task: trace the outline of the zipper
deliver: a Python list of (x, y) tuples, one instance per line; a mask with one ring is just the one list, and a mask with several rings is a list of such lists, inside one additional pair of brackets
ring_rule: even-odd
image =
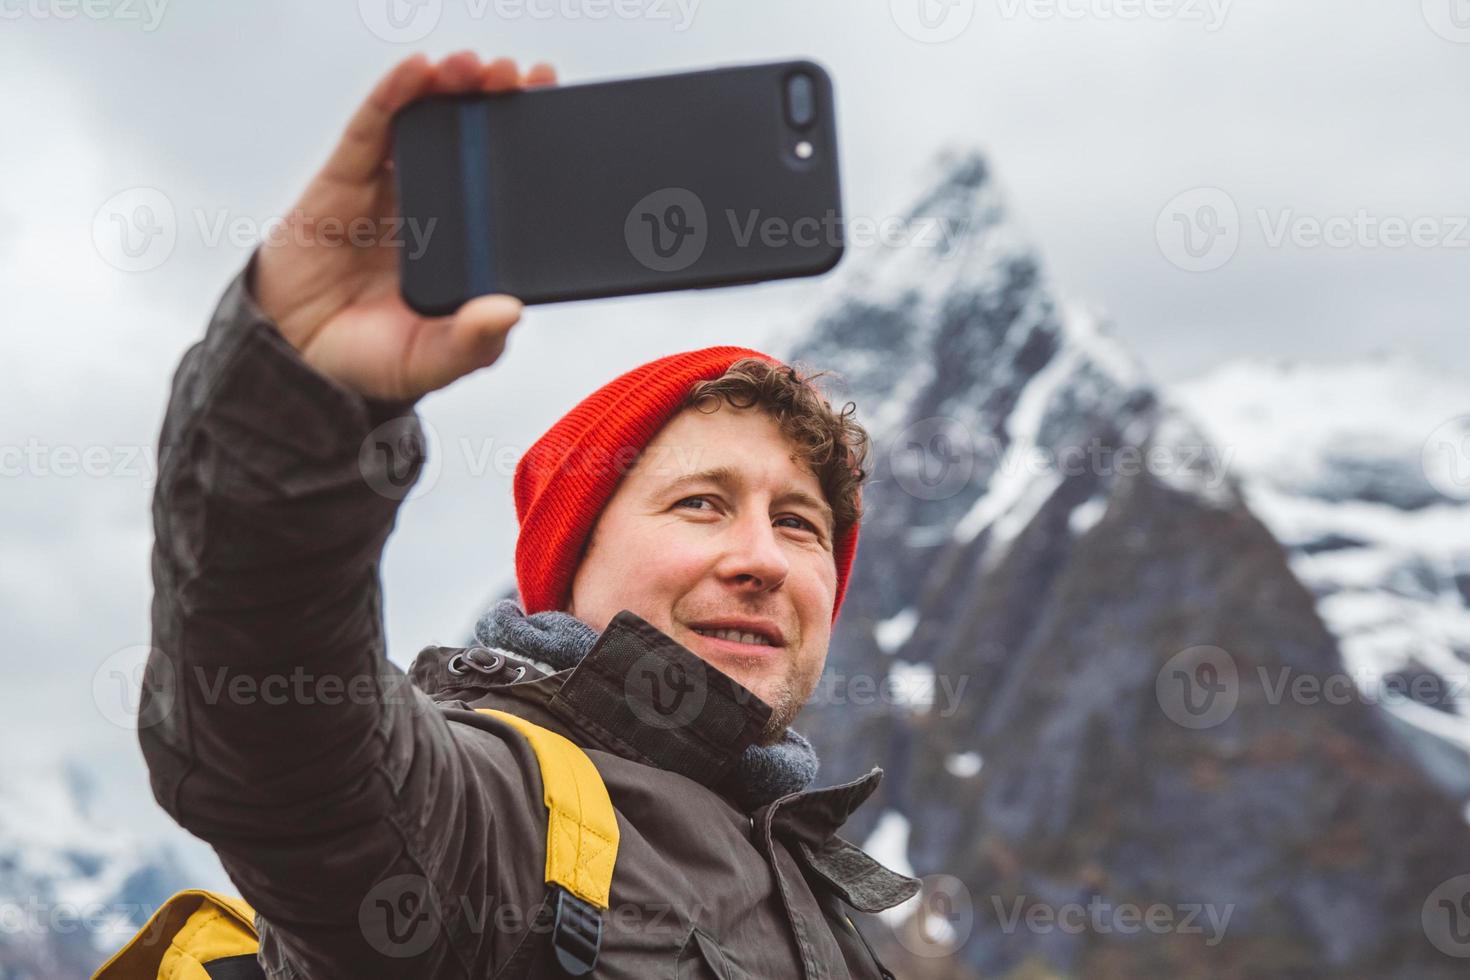
[(879, 959), (861, 930), (854, 924), (849, 915), (844, 914), (844, 918), (848, 925), (858, 937), (875, 965), (878, 969), (883, 980), (896, 980), (895, 975), (888, 970)]

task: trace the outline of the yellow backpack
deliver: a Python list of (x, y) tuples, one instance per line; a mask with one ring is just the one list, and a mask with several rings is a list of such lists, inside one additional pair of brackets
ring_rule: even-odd
[[(538, 758), (548, 816), (546, 883), (558, 886), (552, 941), (558, 963), (569, 976), (587, 975), (595, 965), (602, 931), (602, 911), (608, 909), (619, 838), (614, 810), (602, 778), (583, 750), (563, 736), (505, 711), (477, 709), (512, 726), (527, 740)], [(242, 899), (203, 890), (186, 890), (171, 896), (139, 932), (95, 973), (92, 980), (258, 980), (264, 976), (255, 955), (259, 947), (254, 910)]]

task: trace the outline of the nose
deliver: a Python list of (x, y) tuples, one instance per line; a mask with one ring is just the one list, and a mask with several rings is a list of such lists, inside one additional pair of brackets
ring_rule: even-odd
[(726, 540), (718, 567), (718, 573), (723, 580), (746, 592), (758, 593), (776, 589), (783, 583), (789, 571), (790, 563), (782, 548), (769, 518), (762, 512), (752, 512), (731, 523), (725, 534)]

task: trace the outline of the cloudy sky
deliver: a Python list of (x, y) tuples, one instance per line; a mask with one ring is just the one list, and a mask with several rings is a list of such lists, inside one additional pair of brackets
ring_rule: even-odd
[[(1453, 376), (1470, 365), (1463, 337), (1465, 275), (1469, 261), (1470, 9), (1463, 0), (876, 0), (868, 3), (726, 0), (340, 0), (237, 4), (131, 0), (0, 0), (0, 298), (0, 447), (6, 447), (0, 544), (1, 710), (36, 760), (62, 751), (118, 761), (110, 771), (121, 786), (144, 786), (132, 733), (95, 706), (94, 677), (147, 642), (152, 451), (172, 370), (250, 250), (219, 228), (252, 229), (289, 207), (376, 76), (414, 49), (437, 57), (461, 48), (556, 64), (565, 83), (799, 56), (823, 62), (834, 78), (847, 213), (875, 219), (902, 213), (939, 150), (976, 147), (988, 154), (1022, 231), (1037, 247), (1061, 296), (1099, 309), (1159, 379), (1177, 380), (1236, 358), (1267, 355), (1327, 359), (1405, 352)], [(809, 318), (824, 297), (820, 280), (531, 309), (497, 366), (422, 403), (443, 448), (438, 481), (405, 508), (385, 562), (390, 647), (403, 663), (424, 643), (458, 641), (481, 602), (508, 582), (514, 526), (508, 468), (494, 466), (495, 449), (516, 455), (577, 399), (617, 372), (670, 351), (726, 342), (757, 346)], [(141, 192), (167, 201), (176, 238), (166, 259), (142, 271), (120, 268), (111, 215)]]

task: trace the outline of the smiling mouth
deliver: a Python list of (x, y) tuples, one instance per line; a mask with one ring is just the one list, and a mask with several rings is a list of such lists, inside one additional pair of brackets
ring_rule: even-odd
[(765, 638), (757, 634), (732, 630), (707, 630), (699, 628), (690, 628), (705, 641), (708, 647), (718, 651), (762, 655), (772, 655), (780, 649)]

